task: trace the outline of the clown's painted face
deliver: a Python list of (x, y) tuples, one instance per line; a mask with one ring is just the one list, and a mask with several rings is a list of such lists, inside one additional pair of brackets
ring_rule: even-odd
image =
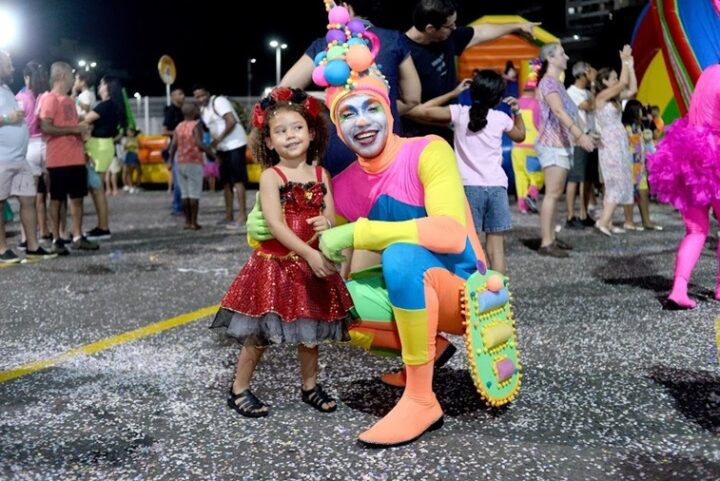
[(389, 132), (388, 125), (388, 118), (382, 103), (371, 95), (365, 94), (356, 94), (341, 100), (337, 108), (337, 120), (343, 141), (350, 149), (363, 158), (374, 158), (384, 149)]

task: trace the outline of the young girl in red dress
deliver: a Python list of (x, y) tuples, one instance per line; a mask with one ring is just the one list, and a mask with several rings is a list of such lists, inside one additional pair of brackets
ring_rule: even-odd
[(319, 102), (300, 90), (280, 87), (275, 89), (254, 108), (253, 125), (257, 130), (257, 139), (253, 146), (253, 155), (266, 168), (260, 178), (260, 203), (274, 240), (262, 242), (242, 269), (222, 300), (221, 307), (211, 327), (227, 327), (228, 333), (243, 342), (228, 403), (231, 408), (246, 417), (260, 417), (268, 415), (268, 407), (251, 392), (249, 385), (257, 363), (268, 345), (284, 343), (297, 344), (302, 382), (301, 399), (323, 413), (336, 410), (336, 403), (317, 383), (318, 344), (324, 341), (349, 341), (351, 298), (334, 264), (325, 258), (318, 249), (319, 233), (333, 225), (335, 213), (328, 172), (312, 163), (321, 158), (327, 142), (327, 133)]

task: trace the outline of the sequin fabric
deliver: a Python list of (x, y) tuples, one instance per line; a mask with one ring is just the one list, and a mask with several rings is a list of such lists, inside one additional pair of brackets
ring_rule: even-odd
[[(316, 277), (307, 262), (276, 240), (261, 243), (231, 285), (221, 302), (221, 307), (211, 327), (228, 327), (228, 334), (256, 345), (286, 342), (312, 345), (324, 340), (345, 341), (349, 340), (347, 329), (351, 322), (349, 312), (352, 307), (352, 300), (341, 277), (337, 274), (324, 278)], [(304, 184), (289, 182), (281, 188), (280, 194), (286, 223), (296, 235), (313, 247), (318, 249), (318, 239), (312, 227), (305, 221), (320, 214), (324, 207), (325, 185), (315, 182)]]

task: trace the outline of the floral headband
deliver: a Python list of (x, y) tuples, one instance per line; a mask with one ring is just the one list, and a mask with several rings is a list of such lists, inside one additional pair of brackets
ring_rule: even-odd
[(254, 106), (252, 117), (252, 126), (258, 129), (263, 128), (268, 119), (268, 109), (280, 103), (295, 104), (302, 106), (311, 118), (315, 119), (320, 114), (321, 110), (320, 102), (300, 89), (284, 87), (276, 87), (264, 98)]

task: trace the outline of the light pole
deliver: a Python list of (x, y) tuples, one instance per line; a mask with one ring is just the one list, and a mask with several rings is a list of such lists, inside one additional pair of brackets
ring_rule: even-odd
[(281, 50), (287, 48), (287, 44), (283, 43), (281, 44), (276, 40), (272, 40), (269, 44), (270, 47), (275, 48), (276, 56), (276, 86), (280, 84), (281, 76)]
[(88, 71), (92, 68), (96, 68), (97, 67), (97, 63), (93, 61), (91, 62), (82, 59), (78, 61), (78, 66), (82, 68), (87, 72)]
[(247, 84), (248, 82), (247, 91), (247, 98), (251, 97), (251, 93), (252, 71), (252, 64), (256, 63), (256, 58), (249, 58), (247, 61)]

